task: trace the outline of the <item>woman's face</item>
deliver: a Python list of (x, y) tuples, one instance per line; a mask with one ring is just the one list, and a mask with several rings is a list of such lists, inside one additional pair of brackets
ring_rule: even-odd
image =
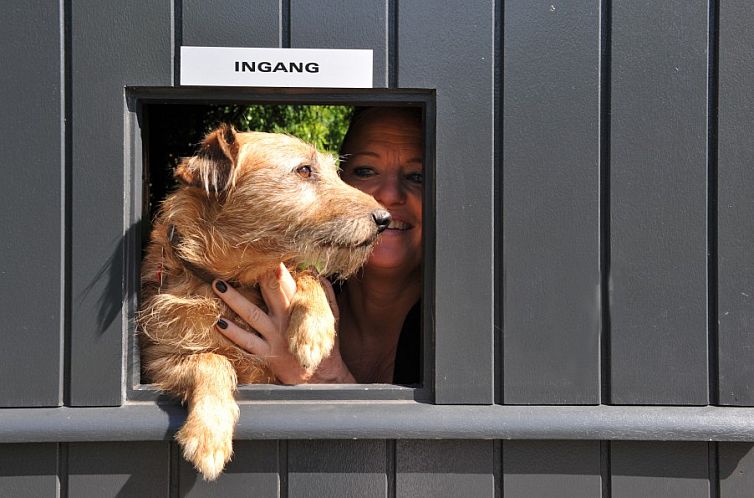
[(342, 151), (345, 158), (342, 171), (343, 181), (371, 195), (391, 213), (392, 221), (388, 228), (383, 232), (367, 264), (370, 268), (413, 270), (420, 266), (422, 258), (422, 205), (423, 183), (423, 135), (419, 119), (410, 113), (393, 109), (369, 109), (361, 116)]

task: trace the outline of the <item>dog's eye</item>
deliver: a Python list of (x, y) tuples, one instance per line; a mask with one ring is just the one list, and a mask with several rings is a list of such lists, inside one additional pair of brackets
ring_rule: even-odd
[(311, 167), (307, 165), (302, 165), (304, 166), (300, 166), (296, 169), (296, 173), (303, 178), (310, 178), (312, 173), (312, 171)]

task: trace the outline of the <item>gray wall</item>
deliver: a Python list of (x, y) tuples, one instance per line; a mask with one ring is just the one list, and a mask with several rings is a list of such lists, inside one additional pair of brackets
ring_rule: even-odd
[[(749, 0), (712, 0), (531, 2), (523, 0), (424, 1), (412, 0), (112, 1), (66, 0), (6, 7), (0, 23), (0, 148), (3, 152), (0, 333), (0, 496), (402, 496), (747, 497), (754, 481), (754, 277), (754, 86), (754, 11)], [(141, 185), (140, 129), (125, 100), (125, 86), (178, 86), (180, 45), (357, 48), (373, 49), (375, 88), (436, 88), (436, 150), (432, 238), (434, 262), (428, 401), (414, 402), (411, 390), (270, 390), (263, 405), (244, 400), (235, 459), (218, 483), (205, 484), (181, 458), (170, 438), (184, 417), (179, 407), (157, 406), (150, 386), (134, 386), (131, 323)], [(299, 396), (312, 400), (306, 408), (290, 401)], [(374, 397), (369, 404), (347, 401), (351, 397)], [(252, 389), (240, 397), (263, 396)]]

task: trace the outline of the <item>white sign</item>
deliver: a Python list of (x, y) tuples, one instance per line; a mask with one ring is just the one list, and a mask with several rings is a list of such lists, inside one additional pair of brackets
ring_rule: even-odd
[(196, 47), (182, 46), (181, 51), (180, 85), (221, 86), (321, 87), (338, 88), (371, 88), (373, 72), (372, 63), (372, 50), (338, 49), (237, 48), (229, 47)]

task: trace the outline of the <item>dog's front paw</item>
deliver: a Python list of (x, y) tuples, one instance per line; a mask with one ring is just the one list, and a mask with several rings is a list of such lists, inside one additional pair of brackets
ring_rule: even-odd
[(322, 360), (328, 356), (332, 350), (335, 340), (335, 319), (319, 279), (309, 274), (304, 274), (297, 277), (297, 290), (291, 303), (290, 321), (288, 327), (289, 347), (291, 352), (302, 366), (311, 372), (317, 369)]
[(212, 481), (217, 479), (232, 455), (232, 439), (235, 425), (239, 412), (238, 406), (234, 403), (220, 403), (202, 402), (191, 408), (186, 422), (176, 435), (176, 439), (181, 446), (184, 458), (193, 464), (196, 470), (200, 472), (205, 480)]
[(309, 313), (292, 314), (289, 330), (290, 338), (289, 346), (291, 352), (305, 369), (312, 371), (316, 369), (324, 358), (328, 356), (333, 349), (335, 337), (335, 326), (334, 319), (330, 313), (320, 316)]

